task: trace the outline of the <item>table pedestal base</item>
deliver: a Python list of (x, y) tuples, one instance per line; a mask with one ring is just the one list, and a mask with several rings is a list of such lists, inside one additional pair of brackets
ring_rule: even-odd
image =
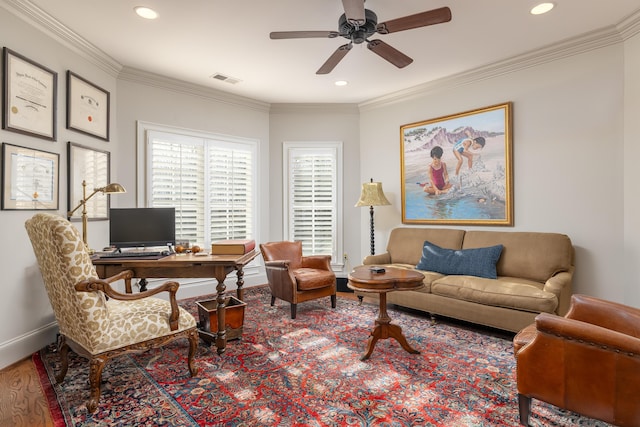
[(412, 354), (419, 354), (420, 352), (411, 347), (402, 333), (401, 327), (390, 323), (391, 319), (388, 315), (387, 310), (386, 293), (380, 293), (380, 310), (379, 315), (375, 322), (376, 325), (368, 340), (366, 351), (362, 356), (360, 360), (365, 360), (370, 357), (378, 340), (392, 338), (399, 342), (403, 349)]

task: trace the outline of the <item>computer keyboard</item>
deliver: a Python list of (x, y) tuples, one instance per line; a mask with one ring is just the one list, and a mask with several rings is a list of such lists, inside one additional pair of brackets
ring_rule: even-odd
[(149, 252), (127, 251), (122, 252), (115, 252), (100, 254), (99, 258), (118, 258), (141, 257), (148, 257), (159, 256), (163, 254), (158, 251)]

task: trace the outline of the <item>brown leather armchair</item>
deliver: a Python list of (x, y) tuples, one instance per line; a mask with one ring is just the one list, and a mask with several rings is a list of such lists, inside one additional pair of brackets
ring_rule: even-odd
[(302, 256), (302, 242), (283, 241), (260, 244), (260, 250), (264, 259), (269, 286), (272, 294), (271, 303), (273, 307), (276, 297), (291, 303), (291, 318), (296, 319), (297, 304), (303, 302), (327, 296), (331, 297), (331, 307), (336, 308), (336, 277), (331, 268), (329, 255), (322, 255)]
[(640, 309), (583, 295), (572, 295), (570, 311), (563, 317), (543, 313), (537, 316), (535, 323), (524, 329), (514, 337), (514, 348), (517, 365), (517, 384), (521, 425), (528, 425), (532, 397), (574, 412), (620, 426), (640, 426)]

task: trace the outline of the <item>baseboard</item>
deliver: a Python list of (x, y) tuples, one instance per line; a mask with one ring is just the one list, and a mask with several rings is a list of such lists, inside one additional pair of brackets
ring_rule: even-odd
[(56, 341), (56, 336), (59, 330), (57, 322), (54, 321), (42, 327), (22, 335), (0, 344), (0, 369), (7, 367), (29, 356), (44, 347)]

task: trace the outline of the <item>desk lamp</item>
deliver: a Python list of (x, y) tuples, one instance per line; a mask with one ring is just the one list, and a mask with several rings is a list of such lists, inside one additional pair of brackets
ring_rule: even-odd
[(70, 218), (76, 210), (83, 206), (82, 215), (82, 236), (84, 244), (88, 249), (87, 240), (87, 223), (88, 219), (86, 205), (87, 201), (93, 197), (96, 194), (100, 192), (104, 194), (121, 193), (125, 193), (126, 191), (123, 186), (117, 183), (111, 183), (99, 188), (95, 188), (92, 193), (88, 197), (86, 194), (86, 182), (84, 179), (82, 183), (83, 191), (83, 196), (79, 204), (72, 210), (67, 213), (67, 216)]
[(362, 184), (362, 190), (360, 198), (354, 207), (370, 206), (370, 228), (371, 236), (370, 234), (371, 255), (375, 255), (374, 228), (374, 206), (379, 206), (390, 205), (390, 203), (385, 196), (382, 189), (382, 184), (379, 182), (374, 182), (371, 177), (371, 182)]

